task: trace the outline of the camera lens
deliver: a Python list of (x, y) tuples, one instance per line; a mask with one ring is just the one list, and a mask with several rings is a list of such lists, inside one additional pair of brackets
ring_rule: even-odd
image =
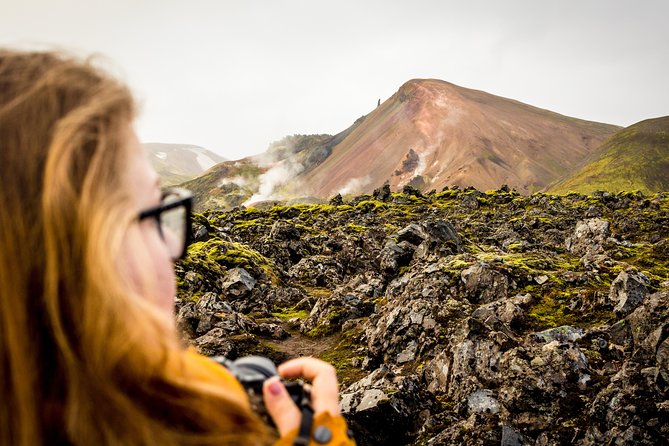
[(267, 358), (259, 356), (246, 356), (231, 362), (234, 369), (233, 372), (242, 383), (248, 382), (263, 381), (279, 374), (273, 362)]

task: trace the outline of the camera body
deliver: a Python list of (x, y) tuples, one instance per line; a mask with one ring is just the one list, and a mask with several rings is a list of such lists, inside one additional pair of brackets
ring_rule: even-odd
[[(228, 369), (237, 379), (247, 391), (251, 405), (255, 412), (259, 414), (264, 421), (273, 426), (273, 424), (265, 407), (263, 399), (262, 390), (264, 381), (274, 376), (278, 376), (278, 372), (276, 367), (272, 361), (265, 357), (259, 356), (247, 356), (234, 360), (230, 360), (222, 356), (217, 356), (210, 358)], [(310, 392), (308, 387), (301, 381), (284, 381), (283, 383), (292, 399), (295, 403), (300, 411), (310, 407)]]

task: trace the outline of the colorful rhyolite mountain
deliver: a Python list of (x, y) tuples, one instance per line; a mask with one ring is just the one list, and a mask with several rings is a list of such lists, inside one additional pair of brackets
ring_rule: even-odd
[(638, 190), (647, 193), (653, 193), (661, 191), (669, 191), (669, 116), (645, 120), (619, 131), (591, 155), (575, 173), (557, 182), (549, 188), (549, 192), (558, 193), (576, 192), (589, 193), (600, 190), (614, 192)]
[(481, 190), (495, 189), (505, 183), (523, 193), (537, 191), (571, 171), (609, 136), (620, 128), (614, 126), (574, 119), (480, 91), (463, 88), (440, 80), (412, 80), (403, 85), (397, 93), (375, 110), (343, 141), (335, 147), (331, 156), (320, 165), (304, 176), (304, 181), (315, 196), (328, 196), (340, 191), (365, 192), (388, 182), (393, 189), (412, 183), (422, 189), (440, 189), (449, 185), (473, 186)]
[(416, 79), (406, 83), (391, 97), (338, 135), (295, 135), (273, 144), (264, 155), (218, 164), (199, 177), (185, 184), (195, 190), (200, 199), (200, 207), (222, 208), (268, 200), (327, 199), (335, 195), (369, 193), (388, 182), (394, 191), (408, 185), (427, 191), (452, 186), (473, 186), (481, 190), (495, 189), (505, 184), (524, 194), (545, 190), (547, 186), (572, 174), (598, 152), (598, 148), (622, 127), (572, 118), (505, 98), (432, 79)]

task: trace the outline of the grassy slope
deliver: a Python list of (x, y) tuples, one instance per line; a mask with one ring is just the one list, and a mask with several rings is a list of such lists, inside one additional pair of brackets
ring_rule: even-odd
[(669, 116), (640, 122), (618, 132), (610, 139), (578, 170), (570, 176), (550, 186), (548, 190), (552, 193), (565, 193), (570, 192), (591, 193), (600, 189), (613, 192), (639, 190), (646, 193), (650, 193), (669, 190)]

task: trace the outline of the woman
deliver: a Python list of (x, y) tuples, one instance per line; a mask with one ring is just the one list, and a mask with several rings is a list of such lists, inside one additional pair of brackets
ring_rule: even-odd
[[(161, 194), (157, 178), (132, 129), (134, 105), (128, 89), (89, 64), (51, 53), (31, 53), (0, 50), (0, 384), (0, 444), (24, 445), (57, 444), (88, 445), (177, 445), (266, 444), (272, 440), (259, 418), (252, 413), (242, 388), (221, 366), (180, 346), (173, 317), (174, 274), (171, 262), (184, 253), (189, 198)], [(333, 444), (354, 444), (345, 435), (345, 423), (339, 414), (337, 382), (333, 367), (312, 358), (299, 358), (278, 368), (283, 377), (304, 377), (313, 383), (312, 400), (316, 415), (312, 432), (319, 430), (318, 441)], [(281, 436), (278, 443), (291, 445), (302, 416), (277, 378), (265, 382), (264, 400)]]

